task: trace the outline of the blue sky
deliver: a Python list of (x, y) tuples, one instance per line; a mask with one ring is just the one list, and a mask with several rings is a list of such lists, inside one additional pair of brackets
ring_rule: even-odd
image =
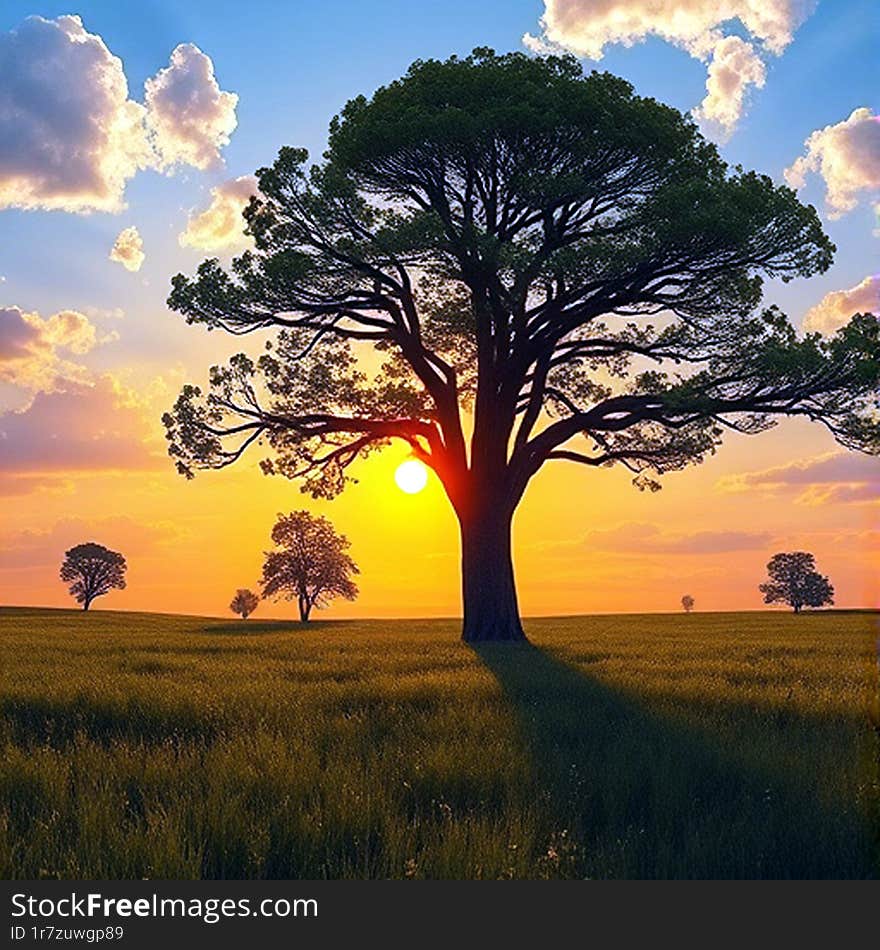
[[(5, 211), (0, 216), (2, 290), (7, 301), (44, 312), (63, 307), (119, 307), (143, 313), (162, 306), (170, 273), (192, 265), (201, 255), (178, 249), (175, 237), (187, 209), (202, 202), (206, 189), (226, 176), (245, 174), (270, 161), (281, 144), (305, 145), (314, 156), (322, 150), (328, 120), (351, 95), (368, 91), (400, 74), (414, 58), (466, 53), (475, 45), (490, 45), (500, 50), (520, 49), (522, 34), (535, 31), (544, 6), (537, 1), (416, 3), (393, 0), (323, 4), (264, 2), (96, 2), (35, 4), (13, 0), (0, 9), (0, 29), (12, 29), (31, 13), (50, 18), (72, 11), (123, 60), (132, 98), (141, 99), (144, 80), (164, 65), (177, 43), (193, 42), (212, 58), (221, 88), (239, 93), (238, 126), (224, 153), (226, 168), (169, 177), (147, 171), (136, 176), (126, 190), (128, 210), (119, 215)], [(812, 130), (842, 120), (857, 106), (871, 105), (876, 95), (876, 29), (878, 5), (872, 0), (825, 0), (798, 30), (793, 43), (780, 57), (769, 60), (766, 86), (751, 93), (747, 114), (723, 148), (725, 158), (780, 178)], [(599, 66), (632, 80), (639, 92), (689, 110), (702, 99), (705, 73), (703, 65), (661, 39), (652, 38), (631, 48), (611, 46)], [(772, 292), (794, 316), (832, 289), (851, 286), (876, 268), (876, 243), (870, 239), (874, 215), (867, 202), (827, 227), (840, 252), (829, 275)], [(105, 252), (121, 226), (132, 223), (138, 226), (149, 252), (135, 302), (131, 300), (131, 275), (108, 263)], [(813, 177), (802, 195), (821, 206), (821, 181)]]

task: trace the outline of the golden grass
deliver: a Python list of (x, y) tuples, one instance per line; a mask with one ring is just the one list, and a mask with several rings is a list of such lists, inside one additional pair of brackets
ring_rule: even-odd
[(138, 614), (0, 608), (0, 871), (3, 877), (121, 878), (560, 877), (868, 877), (878, 876), (877, 614), (836, 612), (612, 616), (532, 620), (526, 625), (535, 647), (465, 647), (452, 621), (318, 622), (305, 629), (293, 624)]

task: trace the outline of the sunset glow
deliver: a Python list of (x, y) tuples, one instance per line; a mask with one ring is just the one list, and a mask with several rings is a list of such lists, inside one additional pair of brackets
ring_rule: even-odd
[(408, 494), (416, 494), (422, 491), (427, 484), (428, 474), (426, 466), (416, 459), (409, 459), (400, 464), (395, 471), (395, 482), (402, 491)]

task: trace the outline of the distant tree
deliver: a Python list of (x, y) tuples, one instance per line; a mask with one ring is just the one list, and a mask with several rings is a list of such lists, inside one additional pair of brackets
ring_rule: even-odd
[(345, 536), (338, 534), (329, 520), (321, 516), (315, 517), (304, 509), (285, 515), (280, 514), (272, 532), (272, 540), (280, 550), (266, 552), (261, 584), (264, 597), (280, 597), (297, 601), (301, 622), (308, 622), (313, 607), (323, 608), (336, 596), (354, 601), (358, 594), (358, 589), (350, 576), (359, 573), (359, 569), (347, 553), (350, 543)]
[(684, 594), (681, 599), (681, 603), (683, 608), (686, 613), (690, 613), (693, 609), (695, 605), (695, 600), (690, 594)]
[(69, 592), (87, 611), (95, 598), (106, 594), (113, 589), (123, 589), (127, 586), (124, 576), (127, 569), (126, 561), (122, 554), (113, 551), (95, 542), (88, 542), (73, 547), (66, 552), (60, 571), (60, 579), (69, 585)]
[(770, 581), (758, 585), (766, 604), (785, 603), (791, 606), (796, 614), (804, 607), (820, 607), (826, 604), (833, 604), (834, 590), (827, 577), (816, 572), (814, 555), (807, 552), (793, 552), (775, 554), (767, 566)]
[(246, 620), (256, 609), (259, 603), (259, 596), (249, 589), (238, 589), (233, 599), (230, 604), (230, 610), (234, 613), (240, 615), (242, 619)]
[[(273, 333), (260, 359), (242, 353), (210, 371), (208, 390), (187, 384), (165, 420), (170, 451), (183, 475), (234, 464), (249, 447), (264, 446), (264, 471), (302, 480), (314, 496), (333, 497), (350, 482), (349, 465), (396, 439), (438, 474), (460, 524), (464, 640), (523, 640), (511, 554), (511, 520), (531, 480), (546, 464), (623, 465), (640, 488), (658, 488), (656, 477), (700, 462), (719, 448), (724, 432), (761, 433), (781, 418), (800, 417), (823, 425), (848, 449), (880, 450), (880, 421), (875, 412), (880, 324), (870, 314), (856, 315), (834, 335), (799, 334), (780, 310), (760, 306), (764, 278), (790, 280), (827, 271), (835, 252), (816, 211), (767, 176), (728, 166), (689, 116), (635, 93), (631, 84), (606, 73), (584, 74), (575, 58), (477, 51), (465, 58), (417, 61), (404, 76), (366, 97), (353, 98), (332, 122), (324, 160), (310, 165), (305, 150), (285, 147), (272, 166), (258, 170), (259, 193), (244, 213), (253, 244), (225, 269), (216, 258), (204, 261), (193, 278), (176, 275), (168, 304), (192, 322), (235, 335)], [(374, 348), (385, 365), (359, 357)]]

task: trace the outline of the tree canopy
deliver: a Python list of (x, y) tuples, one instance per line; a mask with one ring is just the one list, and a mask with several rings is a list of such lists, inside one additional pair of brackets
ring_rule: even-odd
[(259, 596), (249, 589), (238, 589), (235, 594), (230, 604), (230, 610), (234, 613), (245, 619), (255, 611), (259, 604)]
[(93, 600), (108, 593), (113, 589), (122, 589), (126, 588), (125, 574), (127, 566), (124, 556), (95, 542), (87, 542), (73, 547), (66, 552), (60, 570), (60, 579), (69, 585), (69, 591), (78, 603), (82, 604), (84, 610), (88, 610)]
[[(440, 476), (460, 522), (487, 617), (515, 611), (512, 569), (489, 607), (486, 580), (499, 566), (477, 565), (489, 542), (498, 545), (528, 482), (548, 460), (628, 467), (638, 487), (658, 488), (657, 476), (700, 461), (719, 447), (725, 430), (756, 434), (793, 415), (820, 422), (844, 447), (880, 451), (877, 399), (880, 345), (877, 319), (858, 314), (833, 337), (798, 334), (782, 311), (760, 307), (763, 279), (807, 277), (827, 270), (834, 252), (814, 209), (766, 176), (728, 166), (687, 115), (636, 94), (630, 84), (605, 72), (585, 75), (572, 57), (535, 58), (480, 49), (467, 58), (416, 62), (402, 79), (350, 101), (332, 123), (324, 160), (310, 165), (305, 150), (285, 147), (271, 167), (258, 170), (259, 194), (244, 213), (254, 245), (225, 270), (215, 258), (202, 263), (195, 277), (175, 276), (169, 304), (191, 322), (239, 335), (273, 328), (277, 333), (258, 360), (242, 353), (211, 370), (208, 390), (188, 384), (165, 419), (171, 452), (182, 474), (230, 465), (254, 442), (264, 446), (263, 470), (301, 480), (315, 496), (332, 497), (345, 487), (352, 462), (393, 439), (401, 440)], [(375, 373), (359, 357), (367, 345), (384, 355)], [(466, 437), (465, 412), (473, 417), (472, 435)]]
[(262, 577), (263, 597), (280, 597), (297, 601), (301, 621), (309, 621), (312, 609), (325, 607), (337, 596), (353, 601), (358, 595), (358, 589), (351, 577), (360, 571), (348, 553), (350, 543), (346, 537), (337, 533), (328, 519), (300, 510), (284, 515), (280, 513), (272, 532), (272, 539), (279, 550), (266, 552)]
[(767, 569), (770, 580), (759, 585), (759, 589), (764, 595), (764, 602), (768, 604), (783, 603), (792, 607), (795, 613), (799, 613), (803, 607), (820, 607), (834, 602), (834, 589), (828, 578), (817, 572), (814, 555), (807, 552), (776, 553), (767, 565)]

